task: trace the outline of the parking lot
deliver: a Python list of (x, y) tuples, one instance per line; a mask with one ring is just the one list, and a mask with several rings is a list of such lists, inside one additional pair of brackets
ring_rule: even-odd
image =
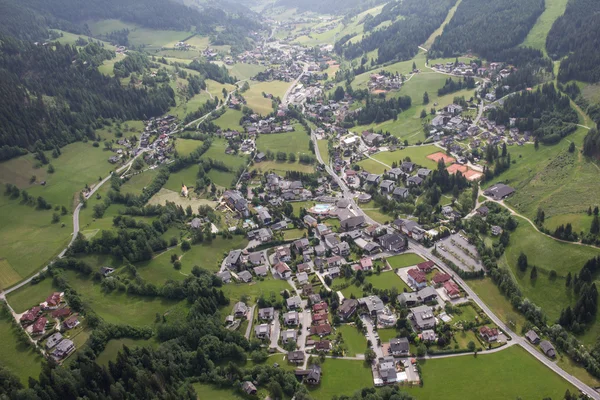
[(475, 246), (471, 245), (462, 234), (457, 233), (440, 241), (437, 245), (437, 249), (443, 257), (453, 262), (456, 266), (465, 271), (478, 271), (484, 269), (479, 259)]

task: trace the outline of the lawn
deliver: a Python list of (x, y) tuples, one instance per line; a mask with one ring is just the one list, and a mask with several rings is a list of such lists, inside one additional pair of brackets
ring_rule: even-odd
[(225, 151), (228, 146), (227, 142), (223, 139), (214, 139), (212, 142), (210, 147), (207, 151), (202, 157), (205, 158), (210, 158), (214, 160), (222, 161), (224, 163), (230, 168), (231, 172), (236, 172), (241, 167), (246, 167), (248, 163), (247, 157), (243, 155), (234, 155), (226, 154)]
[(295, 229), (290, 229), (283, 231), (284, 239), (287, 240), (292, 240), (302, 238), (306, 234), (306, 230), (294, 228)]
[(286, 289), (291, 290), (291, 288), (287, 281), (271, 278), (260, 281), (255, 281), (248, 284), (244, 283), (230, 283), (223, 286), (222, 289), (227, 297), (230, 298), (232, 304), (242, 299), (243, 296), (247, 296), (251, 299), (249, 303), (253, 304), (256, 299), (262, 296), (269, 298), (273, 295), (277, 298), (278, 301), (282, 301), (283, 297), (279, 293)]
[(198, 400), (216, 399), (225, 400), (244, 400), (245, 398), (230, 388), (219, 388), (213, 385), (200, 383), (194, 383), (193, 387), (197, 395)]
[(329, 164), (329, 158), (330, 160), (328, 149), (328, 141), (326, 140), (318, 140), (317, 143), (317, 147), (318, 145), (319, 152), (324, 163), (327, 165)]
[(256, 170), (262, 172), (272, 171), (279, 174), (284, 175), (289, 171), (295, 171), (305, 173), (313, 173), (315, 169), (314, 164), (305, 164), (298, 162), (288, 162), (268, 161), (264, 161), (259, 163), (255, 163), (251, 168), (252, 171)]
[(364, 354), (367, 347), (367, 340), (363, 333), (354, 326), (345, 324), (337, 328), (337, 332), (342, 334), (343, 340), (348, 350), (346, 356), (356, 356), (356, 354)]
[[(178, 188), (177, 192), (167, 189), (161, 188), (157, 194), (156, 194), (149, 200), (148, 204), (152, 205), (157, 204), (165, 205), (167, 201), (172, 202), (185, 208), (189, 205), (195, 211), (202, 205), (208, 205), (214, 208), (218, 204), (214, 201), (202, 198), (190, 197), (186, 198), (181, 196)], [(108, 209), (110, 210), (113, 206)]]
[[(221, 266), (221, 262), (230, 250), (240, 248), (244, 248), (248, 242), (243, 236), (236, 235), (231, 239), (223, 239), (218, 236), (209, 243), (205, 242), (192, 246), (189, 251), (183, 252), (179, 247), (171, 249), (156, 256), (152, 260), (136, 264), (136, 267), (141, 277), (150, 282), (159, 285), (169, 279), (178, 280), (183, 280), (185, 276), (191, 273), (192, 268), (196, 265), (206, 270), (213, 272), (217, 272)], [(180, 260), (182, 267), (180, 271), (175, 270), (170, 260), (171, 254), (176, 254), (180, 256)]]
[(207, 174), (207, 175), (215, 185), (224, 188), (229, 188), (236, 185), (234, 181), (237, 181), (235, 172), (228, 172), (212, 169)]
[(260, 82), (251, 81), (250, 84), (250, 89), (243, 93), (243, 95), (247, 102), (247, 106), (253, 110), (256, 113), (263, 115), (267, 115), (273, 111), (272, 104), (272, 100), (264, 97), (262, 93), (274, 95), (272, 96), (275, 97), (283, 98), (284, 94), (291, 85), (291, 83), (282, 81)]
[(184, 302), (177, 302), (160, 298), (156, 298), (137, 296), (131, 296), (121, 292), (104, 293), (99, 284), (72, 271), (64, 271), (64, 275), (70, 284), (80, 295), (86, 306), (92, 309), (107, 322), (118, 324), (125, 324), (135, 326), (148, 326), (153, 324), (157, 314), (162, 315), (180, 310), (185, 310), (189, 306)]
[(256, 76), (260, 72), (262, 72), (267, 68), (261, 65), (253, 64), (237, 63), (230, 66), (226, 66), (229, 71), (230, 75), (234, 76), (238, 80), (246, 80)]
[(406, 253), (396, 256), (390, 257), (386, 259), (389, 264), (391, 268), (395, 269), (398, 268), (402, 268), (415, 265), (425, 261), (422, 257), (416, 254), (412, 253)]
[(377, 332), (379, 336), (381, 343), (386, 343), (390, 341), (392, 339), (397, 337), (398, 333), (395, 328), (386, 328), (384, 329), (378, 329)]
[(541, 50), (546, 54), (546, 37), (553, 24), (564, 12), (567, 4), (567, 0), (545, 0), (545, 9), (538, 19), (536, 23), (530, 31), (522, 44), (522, 46), (532, 47)]
[(28, 284), (17, 290), (7, 295), (7, 300), (16, 313), (22, 313), (34, 306), (38, 305), (42, 302), (52, 293), (57, 290), (52, 283), (52, 278), (47, 278), (36, 284)]
[(98, 355), (96, 359), (96, 363), (102, 366), (108, 366), (109, 361), (115, 361), (118, 353), (123, 349), (123, 346), (126, 346), (130, 348), (141, 347), (157, 347), (158, 343), (152, 340), (123, 338), (121, 339), (113, 339), (109, 341), (106, 345), (105, 349)]
[(369, 388), (373, 387), (373, 382), (372, 373), (370, 367), (362, 361), (347, 360), (339, 359), (326, 359), (322, 365), (322, 379), (320, 385), (308, 388), (311, 396), (316, 400), (329, 400), (335, 395), (339, 396), (344, 395), (350, 396), (355, 392), (364, 388)]
[(29, 347), (21, 344), (16, 337), (17, 333), (10, 320), (11, 316), (5, 316), (0, 310), (0, 336), (2, 339), (0, 342), (0, 364), (6, 367), (19, 378), (22, 383), (26, 386), (30, 377), (37, 379), (41, 371), (41, 365), (43, 358), (40, 354), (33, 350)]
[[(379, 274), (380, 275), (374, 274), (366, 277), (364, 282), (372, 284), (374, 288), (391, 290), (392, 288), (396, 288), (399, 294), (403, 292), (405, 288), (408, 292), (412, 291), (400, 277), (391, 271), (387, 271)], [(353, 295), (357, 298), (363, 297), (363, 287), (352, 283), (351, 285), (341, 290), (344, 297), (349, 298)]]
[(276, 134), (261, 134), (256, 141), (257, 150), (264, 152), (268, 150), (272, 151), (273, 153), (282, 152), (286, 153), (286, 155), (293, 152), (297, 156), (301, 154), (310, 154), (309, 146), (310, 136), (306, 133), (301, 125), (297, 124), (295, 126), (296, 131)]
[(371, 157), (379, 162), (369, 159), (359, 162), (359, 165), (371, 173), (382, 174), (386, 170), (390, 169), (393, 162), (400, 164), (406, 157), (409, 157), (412, 162), (423, 167), (428, 168), (433, 170), (437, 168), (437, 163), (427, 158), (427, 156), (440, 151), (438, 147), (431, 145), (408, 147), (402, 150), (398, 150), (393, 152), (380, 152)]
[[(134, 175), (126, 182), (122, 185), (120, 191), (123, 193), (130, 193), (136, 195), (141, 195), (144, 188), (151, 184), (154, 179), (157, 175), (159, 170), (157, 168), (152, 170), (147, 170), (141, 173)], [(107, 189), (109, 186), (107, 183)], [(94, 207), (92, 206), (90, 209)]]
[(576, 389), (530, 355), (523, 349), (517, 346), (513, 346), (499, 352), (492, 354), (473, 356), (469, 355), (457, 357), (421, 361), (422, 369), (423, 387), (408, 389), (409, 393), (421, 400), (438, 399), (440, 393), (444, 392), (444, 398), (448, 400), (461, 400), (465, 398), (465, 393), (471, 393), (476, 387), (476, 397), (488, 399), (510, 399), (521, 398), (526, 399), (561, 398), (567, 389), (576, 394)]
[(224, 114), (212, 121), (216, 125), (225, 130), (234, 130), (238, 131), (243, 132), (243, 127), (239, 123), (239, 122), (243, 115), (242, 112), (234, 109), (228, 109)]

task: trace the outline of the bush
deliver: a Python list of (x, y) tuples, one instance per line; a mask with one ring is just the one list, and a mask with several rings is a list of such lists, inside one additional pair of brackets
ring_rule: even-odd
[(190, 250), (191, 246), (190, 242), (186, 240), (183, 240), (181, 243), (181, 248), (183, 251), (187, 251)]

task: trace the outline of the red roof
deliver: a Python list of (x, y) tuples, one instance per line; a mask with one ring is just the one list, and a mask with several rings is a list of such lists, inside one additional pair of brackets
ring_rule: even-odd
[(330, 325), (328, 324), (323, 324), (325, 325), (320, 325), (312, 326), (311, 329), (311, 334), (323, 335), (327, 335), (331, 333), (332, 329)]
[(53, 292), (46, 300), (46, 302), (48, 306), (56, 306), (61, 303), (60, 302), (61, 297), (59, 292)]
[(283, 262), (279, 262), (275, 267), (276, 271), (281, 274), (288, 271), (292, 271), (291, 270), (287, 264)]
[(486, 326), (484, 326), (480, 328), (479, 331), (481, 335), (490, 338), (488, 337), (493, 337), (498, 336), (498, 329), (496, 328), (490, 328)]
[(451, 280), (451, 276), (449, 274), (443, 273), (439, 273), (432, 278), (433, 282), (437, 284), (443, 283), (448, 281)]
[(317, 312), (323, 310), (327, 310), (328, 306), (327, 303), (322, 301), (323, 302), (318, 303), (313, 305), (312, 310), (313, 308), (313, 312)]
[(421, 271), (417, 269), (412, 269), (408, 271), (408, 275), (412, 278), (418, 283), (428, 282), (427, 281), (427, 279), (424, 273)]
[(21, 322), (33, 322), (37, 317), (41, 310), (41, 308), (40, 307), (36, 306), (22, 315), (20, 319)]
[(460, 291), (457, 285), (452, 281), (448, 281), (444, 283), (444, 287), (447, 293), (452, 296), (460, 293)]
[(316, 342), (315, 345), (315, 349), (318, 350), (329, 350), (331, 347), (331, 342), (328, 340), (321, 340), (323, 341)]
[(71, 312), (70, 308), (60, 308), (62, 309), (58, 309), (52, 312), (52, 317), (55, 318), (63, 318), (68, 316), (72, 313)]
[(423, 262), (418, 264), (417, 266), (419, 270), (426, 271), (426, 272), (432, 270), (435, 265), (433, 261), (429, 260), (430, 261)]
[(362, 269), (371, 269), (373, 265), (372, 263), (372, 259), (367, 257), (360, 259), (360, 264)]
[(40, 317), (33, 325), (33, 327), (32, 329), (33, 333), (39, 333), (44, 332), (47, 321), (48, 320), (44, 317)]
[(69, 329), (70, 329), (76, 326), (78, 322), (78, 318), (77, 315), (73, 315), (64, 321), (63, 325)]
[(325, 320), (327, 320), (328, 316), (328, 314), (326, 313), (321, 313), (317, 314), (312, 314), (312, 320), (313, 322), (317, 322)]

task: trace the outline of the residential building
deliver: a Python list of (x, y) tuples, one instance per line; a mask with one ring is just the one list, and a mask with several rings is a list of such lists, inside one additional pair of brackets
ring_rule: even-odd
[(288, 329), (290, 330), (285, 330), (281, 332), (282, 341), (285, 345), (291, 341), (297, 341), (297, 330), (293, 329)]
[(435, 264), (433, 261), (430, 260), (417, 264), (417, 268), (421, 271), (425, 273), (428, 273), (432, 271), (435, 266)]
[(434, 316), (432, 308), (423, 304), (422, 306), (418, 306), (411, 309), (410, 319), (412, 320), (417, 330), (421, 330), (432, 329), (436, 326), (436, 320)]
[(380, 358), (377, 366), (380, 377), (384, 384), (395, 384), (397, 381), (397, 374), (394, 357), (392, 356), (385, 356), (387, 357)]
[(287, 353), (287, 358), (289, 362), (299, 364), (304, 362), (304, 352), (302, 351), (293, 351)]
[(258, 314), (259, 319), (264, 320), (270, 321), (273, 320), (275, 311), (273, 307), (266, 307), (268, 308), (263, 308), (259, 309)]
[(556, 351), (554, 347), (550, 342), (546, 340), (542, 340), (540, 343), (540, 347), (541, 349), (547, 356), (551, 358), (555, 358), (556, 356)]
[(239, 302), (234, 305), (233, 311), (233, 315), (238, 318), (246, 316), (247, 312), (248, 312), (248, 308), (245, 303), (241, 302)]
[(421, 301), (421, 302), (426, 303), (432, 302), (437, 300), (438, 294), (436, 290), (434, 288), (430, 286), (426, 286), (417, 292), (417, 295)]
[(45, 346), (47, 350), (51, 349), (57, 345), (63, 338), (62, 334), (58, 332), (57, 332), (53, 334), (47, 339)]
[(413, 268), (408, 271), (407, 274), (408, 283), (412, 286), (418, 289), (421, 289), (427, 286), (427, 279), (425, 274), (421, 271)]
[(276, 264), (274, 268), (275, 268), (276, 275), (277, 275), (282, 279), (289, 279), (291, 276), (292, 272), (288, 265), (284, 262), (280, 262)]
[(385, 180), (381, 182), (380, 187), (382, 194), (392, 194), (395, 188), (395, 182), (390, 180)]
[(366, 306), (368, 313), (373, 317), (383, 310), (385, 306), (382, 300), (378, 296), (372, 295), (371, 296), (365, 297), (358, 300), (360, 304)]
[(242, 263), (242, 250), (236, 249), (238, 250), (231, 250), (225, 260), (225, 264), (227, 268), (234, 270), (238, 270)]
[(529, 330), (525, 335), (529, 342), (533, 344), (537, 344), (540, 342), (540, 338), (537, 333), (533, 330)]
[(69, 339), (63, 339), (63, 340), (59, 342), (56, 346), (54, 351), (52, 352), (52, 356), (58, 359), (63, 359), (66, 357), (75, 350), (75, 346), (74, 342)]
[(248, 283), (252, 281), (252, 275), (249, 271), (245, 270), (243, 271), (242, 271), (237, 274), (240, 281), (245, 282), (243, 283)]
[(253, 270), (255, 275), (261, 277), (266, 277), (268, 274), (268, 267), (264, 265), (263, 266), (259, 266), (254, 268)]
[(357, 299), (345, 298), (340, 306), (339, 305), (338, 311), (340, 318), (345, 321), (349, 319), (354, 313), (358, 307), (358, 303)]
[(331, 334), (332, 330), (331, 326), (327, 323), (324, 324), (311, 326), (311, 334), (313, 335), (317, 335), (321, 337)]
[(405, 250), (407, 246), (406, 240), (400, 235), (396, 233), (389, 233), (379, 237), (378, 240), (381, 246), (384, 251), (393, 252), (399, 252)]
[(47, 323), (47, 319), (44, 317), (39, 317), (34, 323), (32, 327), (32, 335), (41, 335), (45, 333), (45, 328)]
[(301, 298), (298, 296), (292, 296), (294, 297), (290, 297), (286, 300), (286, 304), (288, 308), (289, 309), (296, 309), (301, 307)]
[(268, 339), (270, 336), (270, 325), (268, 324), (261, 324), (255, 327), (255, 334), (258, 339)]
[(506, 198), (513, 194), (516, 191), (512, 187), (499, 183), (490, 187), (484, 191), (484, 195), (489, 196), (498, 201)]
[(458, 286), (455, 282), (451, 281), (448, 281), (443, 284), (444, 290), (449, 298), (451, 299), (455, 299), (459, 297), (460, 297), (460, 290)]
[(242, 383), (242, 390), (248, 395), (249, 395), (253, 396), (257, 394), (257, 389), (253, 383), (249, 381), (246, 381)]
[(426, 329), (428, 330), (423, 330), (419, 336), (423, 342), (433, 342), (437, 341), (437, 336), (434, 330), (430, 329)]
[(285, 325), (290, 326), (294, 326), (299, 324), (299, 313), (296, 311), (292, 311), (285, 313), (283, 317), (284, 323)]
[(449, 281), (451, 280), (451, 276), (449, 274), (445, 273), (437, 273), (432, 279), (432, 280), (436, 287), (439, 286), (443, 285), (444, 283)]
[(409, 195), (409, 190), (406, 188), (401, 187), (397, 187), (393, 190), (392, 195), (393, 198), (394, 196), (394, 199), (399, 200), (406, 199)]
[(498, 337), (498, 329), (496, 328), (490, 328), (486, 326), (484, 326), (479, 328), (479, 331), (480, 335), (485, 341), (489, 343), (497, 341)]
[(395, 338), (390, 340), (389, 353), (394, 356), (400, 357), (404, 356), (408, 356), (410, 352), (410, 347), (409, 342), (407, 338)]

